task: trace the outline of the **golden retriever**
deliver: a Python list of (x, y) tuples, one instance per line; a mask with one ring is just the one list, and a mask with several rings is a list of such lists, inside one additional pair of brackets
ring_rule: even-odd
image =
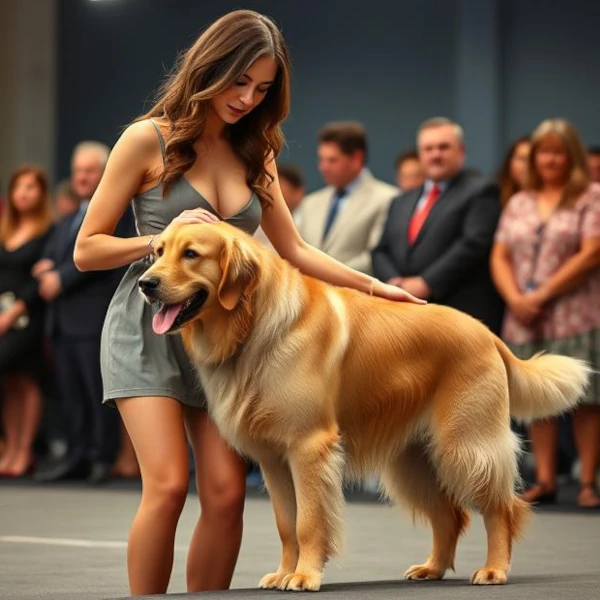
[(513, 540), (519, 535), (530, 508), (515, 493), (519, 442), (510, 429), (510, 417), (526, 420), (553, 415), (573, 407), (585, 386), (591, 369), (581, 360), (546, 354), (522, 362), (480, 322), (458, 311), (433, 304), (423, 306), (389, 301), (350, 289), (336, 287), (307, 276), (245, 234), (225, 223), (174, 226), (160, 241), (155, 262), (140, 279), (140, 286), (149, 301), (158, 305), (153, 324), (156, 334), (180, 332), (206, 392), (210, 415), (233, 448), (259, 462), (273, 506), (282, 545), (281, 561), (276, 571), (261, 578), (260, 587), (293, 590), (319, 590), (325, 563), (341, 546), (344, 477), (357, 480), (371, 474), (379, 474), (385, 494), (431, 522), (434, 548), (425, 562), (408, 568), (407, 579), (440, 579), (453, 566), (457, 540), (468, 524), (468, 508), (482, 513), (488, 537), (487, 561), (471, 577), (474, 584), (506, 583)]

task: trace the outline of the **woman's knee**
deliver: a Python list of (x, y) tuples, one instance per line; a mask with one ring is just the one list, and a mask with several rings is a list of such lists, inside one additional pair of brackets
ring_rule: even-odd
[(179, 473), (175, 473), (160, 477), (155, 476), (151, 478), (143, 477), (143, 502), (152, 506), (155, 510), (159, 511), (164, 515), (169, 514), (177, 516), (181, 513), (187, 496), (189, 485), (189, 478), (187, 474)]
[(245, 479), (242, 481), (234, 480), (225, 480), (213, 481), (204, 484), (203, 488), (199, 492), (202, 513), (212, 519), (221, 521), (236, 522), (240, 521), (243, 515), (245, 500)]

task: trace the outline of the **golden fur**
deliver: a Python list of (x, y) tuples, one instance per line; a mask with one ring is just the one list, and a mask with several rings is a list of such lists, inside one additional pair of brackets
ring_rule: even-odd
[(519, 442), (510, 429), (510, 416), (525, 420), (553, 415), (573, 407), (587, 382), (589, 367), (572, 358), (545, 355), (521, 362), (480, 322), (456, 310), (432, 304), (425, 306), (393, 302), (349, 289), (337, 288), (306, 276), (241, 231), (222, 223), (215, 225), (183, 225), (161, 238), (157, 260), (144, 276), (158, 278), (158, 299), (169, 304), (182, 302), (203, 288), (209, 293), (203, 307), (181, 329), (184, 343), (201, 376), (211, 415), (224, 437), (239, 451), (260, 463), (273, 506), (282, 544), (282, 558), (278, 569), (262, 578), (260, 587), (299, 590), (319, 590), (325, 561), (342, 547), (343, 478), (357, 480), (371, 474), (380, 475), (384, 494), (430, 522), (433, 529), (433, 551), (423, 564), (410, 567), (406, 574), (409, 579), (439, 579), (453, 566), (457, 540), (468, 524), (468, 509), (482, 513), (489, 539), (486, 564), (471, 576), (474, 584), (505, 583), (509, 569), (512, 543), (521, 531), (530, 508), (515, 495)]

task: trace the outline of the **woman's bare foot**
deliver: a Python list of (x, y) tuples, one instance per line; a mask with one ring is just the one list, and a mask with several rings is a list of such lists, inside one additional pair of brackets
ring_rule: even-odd
[(600, 497), (596, 485), (591, 482), (581, 484), (577, 502), (578, 506), (582, 508), (600, 508)]
[(14, 454), (11, 452), (5, 452), (2, 456), (0, 460), (0, 476), (2, 476), (8, 472), (12, 470), (12, 466), (14, 461)]
[(555, 485), (540, 482), (534, 484), (526, 490), (522, 495), (522, 499), (529, 503), (542, 504), (551, 504), (555, 503), (557, 494)]
[(15, 456), (4, 472), (4, 476), (15, 477), (21, 477), (28, 474), (33, 469), (34, 463), (34, 458), (32, 454), (24, 452), (26, 453), (21, 453)]

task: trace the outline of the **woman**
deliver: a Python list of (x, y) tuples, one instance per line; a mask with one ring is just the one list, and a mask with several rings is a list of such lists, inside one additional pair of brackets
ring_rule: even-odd
[[(528, 189), (512, 197), (503, 213), (492, 252), (491, 263), (493, 278), (508, 307), (502, 334), (518, 356), (525, 358), (544, 350), (578, 357), (589, 361), (594, 369), (600, 370), (600, 232), (600, 185), (590, 182), (584, 147), (572, 126), (566, 120), (545, 120), (533, 134), (528, 174)], [(573, 415), (574, 434), (581, 465), (581, 482), (577, 503), (582, 507), (600, 508), (600, 498), (595, 482), (599, 459), (600, 437), (600, 378), (596, 373), (585, 396)], [(554, 502), (556, 498), (556, 460), (558, 436), (558, 419), (532, 423), (529, 432), (536, 464), (537, 482), (523, 494), (529, 502)]]
[(41, 416), (42, 402), (39, 382), (43, 368), (43, 305), (37, 291), (37, 282), (31, 273), (33, 265), (39, 260), (51, 228), (52, 217), (46, 176), (43, 170), (36, 166), (24, 166), (13, 173), (9, 183), (6, 205), (0, 228), (0, 379), (3, 389), (3, 423), (6, 440), (6, 449), (0, 461), (0, 477), (18, 477), (24, 475), (33, 465), (33, 446)]
[(498, 182), (501, 192), (501, 204), (504, 208), (512, 196), (526, 187), (527, 180), (528, 164), (530, 152), (530, 140), (529, 136), (522, 136), (515, 141), (510, 147), (503, 161), (498, 177)]
[[(202, 509), (188, 555), (187, 586), (189, 591), (228, 588), (241, 542), (246, 469), (243, 460), (228, 448), (207, 416), (202, 392), (194, 392), (194, 377), (178, 336), (156, 337), (151, 330), (151, 313), (138, 291), (137, 280), (147, 267), (145, 260), (152, 252), (163, 229), (172, 221), (191, 223), (226, 221), (252, 234), (261, 223), (275, 250), (305, 272), (336, 284), (349, 286), (396, 300), (416, 300), (404, 291), (351, 270), (305, 244), (299, 236), (280, 191), (274, 160), (284, 142), (280, 125), (287, 114), (289, 102), (289, 54), (279, 30), (268, 18), (251, 11), (235, 11), (214, 22), (182, 57), (155, 106), (127, 129), (115, 146), (98, 189), (91, 202), (75, 248), (75, 261), (80, 269), (109, 269), (132, 263), (107, 313), (103, 337), (102, 364), (106, 401), (115, 401), (137, 452), (143, 483), (142, 501), (131, 530), (128, 549), (128, 571), (132, 595), (166, 592), (172, 566), (175, 529), (188, 491), (187, 435), (195, 456), (197, 488)], [(110, 235), (132, 196), (140, 237), (121, 240)]]
[(412, 149), (403, 152), (398, 156), (395, 162), (396, 182), (399, 189), (403, 193), (419, 187), (423, 185), (425, 178), (418, 154), (416, 150)]

